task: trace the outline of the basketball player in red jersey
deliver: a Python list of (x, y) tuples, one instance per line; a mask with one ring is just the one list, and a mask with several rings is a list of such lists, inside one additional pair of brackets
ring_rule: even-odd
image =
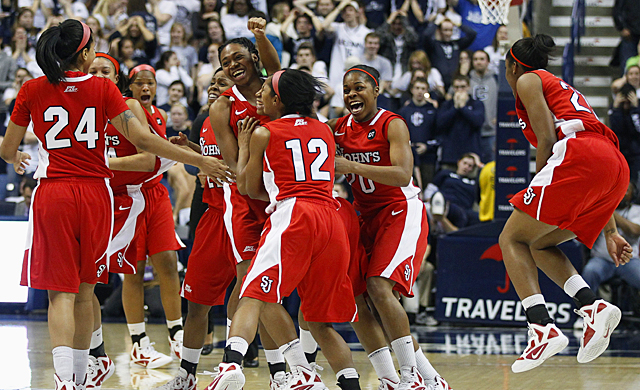
[(536, 149), (536, 174), (527, 188), (510, 199), (515, 209), (507, 221), (499, 240), (506, 268), (520, 298), (527, 317), (530, 338), (528, 346), (512, 366), (513, 372), (522, 372), (535, 368), (567, 346), (568, 340), (554, 324), (548, 313), (537, 279), (538, 267), (575, 300), (579, 308), (578, 313), (584, 318), (583, 333), (577, 358), (578, 362), (585, 363), (597, 358), (609, 345), (609, 337), (620, 321), (621, 313), (616, 306), (598, 299), (557, 245), (575, 238), (590, 248), (603, 228), (608, 250), (616, 265), (628, 263), (633, 249), (617, 231), (613, 213), (625, 194), (629, 183), (629, 168), (619, 149), (618, 140), (613, 131), (600, 122), (582, 94), (574, 88), (545, 70), (551, 52), (555, 45), (552, 38), (546, 35), (539, 34), (532, 38), (519, 39), (506, 55), (506, 78), (516, 98), (516, 110), (525, 136)]
[[(257, 67), (260, 62), (260, 55), (277, 58), (277, 54), (264, 33), (266, 22), (260, 18), (251, 18), (248, 23), (248, 28), (256, 38), (256, 47), (248, 39), (238, 38), (227, 41), (219, 49), (219, 57), (224, 73), (234, 83), (233, 87), (225, 92), (210, 108), (210, 118), (217, 142), (225, 162), (235, 171), (238, 159), (238, 122), (248, 117), (258, 118), (261, 123), (267, 123), (270, 119), (266, 116), (257, 114), (255, 104), (256, 94), (261, 88), (263, 80)], [(229, 185), (224, 187), (225, 193), (225, 225), (230, 236), (234, 259), (237, 263), (237, 280), (242, 280), (255, 254), (266, 218), (265, 208), (269, 204), (263, 201), (251, 199), (238, 193), (236, 185)], [(270, 368), (271, 376), (285, 369), (284, 358), (266, 332), (262, 332), (261, 339)], [(236, 283), (227, 306), (228, 328), (239, 299), (240, 283)], [(263, 62), (267, 74), (271, 74), (280, 69), (280, 62)], [(282, 310), (283, 318), (289, 314)]]
[[(440, 389), (449, 389), (448, 385), (433, 368), (410, 333), (409, 323), (405, 310), (395, 296), (394, 291), (410, 296), (427, 246), (428, 227), (425, 206), (418, 197), (419, 189), (412, 182), (412, 156), (410, 152), (409, 133), (404, 120), (398, 115), (377, 107), (378, 85), (379, 74), (375, 68), (359, 65), (348, 69), (344, 76), (343, 89), (345, 106), (352, 114), (327, 122), (333, 129), (340, 157), (336, 159), (336, 172), (347, 174), (354, 194), (354, 206), (360, 213), (361, 239), (369, 257), (367, 267), (367, 291), (382, 320), (383, 329), (389, 338), (399, 363), (401, 376), (397, 389), (425, 389), (425, 384)], [(391, 361), (388, 350), (381, 350), (381, 354), (387, 355), (387, 362)], [(385, 384), (392, 387), (392, 383)]]
[(104, 129), (108, 120), (123, 134), (143, 149), (200, 166), (206, 173), (216, 176), (221, 172), (220, 165), (195, 154), (184, 151), (168, 143), (160, 142), (146, 131), (127, 107), (113, 83), (85, 74), (95, 57), (90, 28), (83, 23), (70, 19), (45, 31), (38, 41), (36, 59), (45, 76), (27, 82), (20, 91), (0, 152), (4, 160), (24, 168), (30, 156), (17, 150), (30, 121), (34, 120), (34, 131), (40, 142), (41, 159), (35, 177), (40, 181), (33, 194), (30, 221), (31, 227), (25, 254), (21, 284), (48, 291), (50, 342), (53, 347), (55, 388), (68, 390), (84, 388), (93, 320), (92, 297), (100, 265), (105, 265), (112, 228), (112, 198), (108, 183), (111, 174), (107, 164)]
[(256, 199), (272, 200), (266, 212), (271, 213), (265, 227), (256, 256), (242, 284), (241, 299), (233, 319), (223, 361), (219, 367), (219, 373), (208, 389), (241, 389), (245, 380), (240, 368), (240, 363), (261, 317), (274, 340), (280, 345), (292, 372), (287, 388), (296, 389), (326, 389), (319, 376), (307, 361), (290, 318), (285, 326), (274, 328), (269, 318), (281, 308), (280, 301), (296, 288), (301, 297), (301, 309), (315, 337), (337, 376), (340, 387), (344, 389), (359, 389), (358, 375), (354, 367), (348, 346), (331, 326), (331, 322), (354, 321), (357, 312), (350, 282), (347, 275), (349, 263), (348, 237), (336, 209), (338, 205), (332, 195), (334, 172), (335, 147), (329, 127), (310, 117), (319, 82), (307, 73), (295, 70), (278, 71), (265, 81), (257, 100), (258, 113), (263, 112), (272, 119), (281, 118), (260, 126), (253, 134), (244, 130), (239, 139), (238, 176), (238, 190)]

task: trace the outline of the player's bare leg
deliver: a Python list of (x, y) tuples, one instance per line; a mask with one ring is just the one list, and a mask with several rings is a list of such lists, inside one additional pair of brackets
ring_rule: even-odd
[(353, 362), (351, 351), (343, 338), (338, 334), (330, 323), (307, 322), (314, 338), (318, 343), (337, 378), (340, 388), (345, 390), (350, 389), (360, 389), (359, 382), (359, 378)]
[[(251, 260), (245, 260), (236, 265), (236, 274), (237, 272), (236, 282), (229, 298), (227, 305), (227, 337), (228, 339), (231, 322), (236, 310), (240, 299), (239, 295), (244, 277), (246, 275), (251, 264)], [(254, 337), (251, 342), (249, 350), (245, 357), (243, 364), (246, 367), (258, 367), (259, 364), (257, 339)]]

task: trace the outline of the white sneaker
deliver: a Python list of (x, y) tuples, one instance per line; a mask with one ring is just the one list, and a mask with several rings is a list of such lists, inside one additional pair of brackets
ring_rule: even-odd
[(283, 371), (279, 371), (274, 374), (275, 375), (270, 376), (270, 390), (283, 390), (285, 387), (289, 378), (289, 375)]
[(539, 366), (547, 359), (563, 350), (568, 344), (568, 339), (555, 324), (551, 323), (545, 326), (529, 322), (528, 327), (529, 341), (527, 346), (522, 354), (512, 365), (512, 372), (517, 373), (524, 372), (530, 370)]
[(593, 304), (584, 306), (575, 312), (583, 318), (583, 334), (580, 341), (580, 348), (578, 352), (577, 359), (579, 363), (586, 363), (595, 359), (603, 353), (607, 348), (609, 344), (611, 334), (619, 324), (622, 315), (620, 309), (614, 305), (603, 300), (597, 300)]
[(179, 371), (177, 376), (167, 383), (161, 386), (155, 388), (154, 390), (197, 390), (197, 378), (192, 374), (187, 372), (183, 368), (179, 368)]
[(85, 383), (86, 389), (91, 389), (100, 390), (102, 383), (112, 376), (115, 371), (115, 365), (111, 359), (107, 356), (97, 358), (89, 354), (89, 361), (87, 371), (87, 378)]
[(395, 382), (387, 378), (379, 378), (379, 383), (378, 390), (395, 390), (398, 388), (399, 382)]
[(181, 356), (183, 343), (184, 330), (180, 330), (175, 334), (173, 340), (170, 336), (168, 337), (171, 349), (172, 354), (176, 356), (179, 360), (181, 360)]
[(431, 213), (434, 215), (444, 215), (445, 213), (445, 208), (446, 204), (445, 199), (442, 193), (440, 192), (436, 192), (432, 197), (430, 202), (431, 208)]
[(433, 386), (434, 390), (452, 390), (452, 389), (444, 378), (439, 375), (437, 375), (435, 379), (435, 385)]
[(245, 377), (242, 371), (242, 367), (235, 363), (223, 363), (225, 362), (219, 364), (217, 374), (214, 379), (206, 388), (206, 390), (241, 390), (245, 383)]
[(291, 370), (291, 374), (286, 386), (285, 385), (285, 390), (329, 390), (322, 381), (319, 375), (314, 368), (309, 369), (303, 366), (294, 366)]
[(425, 383), (423, 378), (418, 371), (416, 367), (412, 367), (409, 369), (401, 369), (401, 374), (400, 381), (398, 385), (397, 390), (433, 390), (432, 386)]
[(573, 327), (573, 329), (576, 330), (582, 330), (583, 328), (584, 321), (582, 317), (580, 317), (574, 322)]
[(136, 364), (148, 368), (157, 368), (165, 365), (171, 363), (172, 359), (171, 357), (156, 351), (151, 342), (149, 336), (146, 336), (141, 339), (139, 343), (134, 343), (131, 352), (131, 363), (132, 365)]
[(421, 312), (416, 315), (415, 322), (415, 324), (420, 325), (433, 326), (437, 326), (439, 323), (434, 317), (430, 315), (425, 312)]
[(74, 380), (64, 380), (64, 381), (59, 378), (57, 374), (54, 374), (55, 390), (76, 390), (76, 385)]

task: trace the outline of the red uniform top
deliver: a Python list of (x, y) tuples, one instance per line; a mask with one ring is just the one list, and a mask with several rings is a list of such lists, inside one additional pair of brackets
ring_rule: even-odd
[[(166, 140), (166, 123), (158, 108), (152, 105), (151, 108), (151, 112), (144, 109), (147, 121), (152, 132)], [(144, 183), (144, 187), (148, 188), (157, 185), (162, 179), (162, 174), (175, 164), (175, 161), (161, 157), (157, 157), (160, 159), (160, 167), (154, 171), (150, 178)]]
[[(111, 187), (115, 193), (126, 192), (128, 185), (139, 185), (154, 177), (160, 167), (160, 159), (156, 157), (156, 166), (153, 172), (146, 172), (126, 171), (112, 170), (113, 176), (110, 182)], [(106, 144), (108, 149), (108, 157), (112, 158), (117, 157), (123, 157), (138, 154), (137, 148), (128, 140), (110, 123), (107, 126), (107, 140)], [(127, 100), (132, 98), (124, 98)]]
[(66, 79), (57, 85), (50, 84), (44, 76), (26, 82), (19, 91), (11, 119), (17, 125), (27, 127), (32, 120), (35, 134), (39, 141), (39, 163), (34, 178), (78, 177), (88, 177), (111, 178), (112, 174), (108, 167), (105, 142), (106, 136), (105, 130), (108, 120), (117, 116), (128, 109), (120, 93), (112, 81), (79, 72), (66, 72)]
[[(569, 135), (579, 131), (589, 131), (598, 133), (609, 139), (619, 148), (618, 139), (614, 132), (601, 122), (582, 94), (574, 88), (546, 70), (540, 69), (531, 72), (538, 75), (542, 82), (543, 93), (548, 106), (554, 117), (554, 124), (558, 140), (562, 139)], [(526, 138), (533, 146), (537, 148), (537, 138), (533, 132), (527, 111), (518, 96), (516, 94), (516, 109), (520, 125)]]
[(329, 127), (317, 120), (296, 115), (288, 115), (264, 125), (271, 133), (268, 145), (265, 151), (263, 162), (263, 174), (265, 186), (271, 201), (268, 212), (275, 210), (276, 203), (291, 197), (313, 199), (321, 201), (336, 202), (333, 196), (333, 184), (335, 173), (335, 142)]
[[(207, 117), (204, 122), (200, 131), (200, 136), (199, 140), (202, 156), (212, 156), (221, 159), (223, 159), (216, 141), (209, 118)], [(223, 210), (224, 198), (224, 193), (223, 186), (216, 181), (208, 177), (207, 178), (207, 184), (204, 189), (202, 200), (212, 208)]]
[[(338, 146), (338, 154), (349, 160), (370, 165), (381, 166), (391, 166), (390, 153), (390, 146), (387, 136), (388, 127), (390, 122), (395, 119), (404, 120), (401, 116), (381, 108), (376, 115), (369, 121), (361, 123), (356, 122), (351, 115), (346, 116), (338, 119), (334, 131), (334, 139)], [(354, 199), (354, 207), (363, 214), (370, 213), (389, 204), (413, 198), (419, 194), (420, 189), (413, 184), (413, 178), (406, 187), (396, 187), (383, 184), (349, 173), (348, 179), (353, 191)]]
[[(234, 86), (223, 93), (222, 96), (226, 96), (231, 103), (230, 118), (230, 125), (237, 139), (239, 131), (238, 124), (243, 118), (252, 117), (258, 119), (260, 126), (270, 122), (270, 118), (267, 116), (257, 114), (257, 110), (255, 106), (251, 105), (247, 100), (234, 85)], [(266, 214), (265, 212), (268, 202), (252, 199), (250, 197), (241, 195), (237, 193), (238, 196), (232, 199), (238, 199), (241, 197), (246, 201), (251, 209), (266, 220)], [(231, 186), (232, 191), (237, 192), (237, 186), (233, 183)]]

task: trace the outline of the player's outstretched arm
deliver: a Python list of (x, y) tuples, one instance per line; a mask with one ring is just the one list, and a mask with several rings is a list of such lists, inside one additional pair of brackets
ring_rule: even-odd
[(266, 26), (266, 20), (262, 18), (251, 18), (248, 22), (248, 29), (254, 34), (256, 41), (256, 47), (260, 55), (261, 61), (268, 75), (270, 75), (280, 70), (281, 66), (276, 49), (266, 36), (265, 30)]
[(210, 115), (210, 121), (215, 135), (216, 141), (220, 149), (223, 159), (232, 171), (237, 172), (238, 150), (238, 144), (237, 139), (230, 125), (230, 119), (231, 101), (225, 96), (220, 96), (211, 106), (209, 111)]

